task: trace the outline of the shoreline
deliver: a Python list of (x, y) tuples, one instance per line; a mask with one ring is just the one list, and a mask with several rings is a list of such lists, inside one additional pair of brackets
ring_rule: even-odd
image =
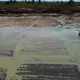
[(28, 27), (26, 26), (30, 27), (28, 26), (33, 27), (39, 27), (37, 28), (42, 27), (55, 27), (61, 25), (62, 27), (65, 26), (74, 26), (75, 24), (76, 27), (80, 27), (80, 14), (78, 13), (73, 14), (73, 15), (59, 14), (51, 14), (45, 13), (47, 14), (27, 14), (17, 15), (19, 14), (15, 15), (11, 15), (9, 14), (4, 16), (0, 16), (0, 27), (17, 27), (15, 26), (24, 27)]

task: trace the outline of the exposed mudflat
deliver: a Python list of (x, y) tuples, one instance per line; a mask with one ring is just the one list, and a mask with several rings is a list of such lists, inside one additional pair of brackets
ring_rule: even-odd
[(64, 25), (62, 26), (66, 25), (69, 26), (70, 24), (70, 28), (72, 26), (76, 27), (76, 25), (79, 25), (77, 27), (80, 27), (80, 14), (78, 13), (77, 13), (73, 15), (56, 14), (49, 14), (45, 15), (47, 14), (43, 15), (35, 15), (37, 14), (33, 15), (26, 15), (28, 14), (24, 15), (20, 16), (21, 17), (17, 16), (18, 17), (12, 16), (1, 16), (0, 19), (0, 27), (17, 27), (15, 26), (24, 27), (55, 27), (59, 25)]

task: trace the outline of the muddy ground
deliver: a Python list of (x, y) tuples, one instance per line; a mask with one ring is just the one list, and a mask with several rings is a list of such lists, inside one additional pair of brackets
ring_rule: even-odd
[(55, 27), (59, 25), (64, 26), (65, 25), (69, 25), (70, 27), (74, 25), (76, 27), (80, 27), (80, 14), (78, 13), (76, 13), (72, 15), (58, 14), (50, 14), (40, 15), (42, 14), (38, 15), (40, 14), (36, 15), (37, 14), (31, 15), (32, 14), (28, 15), (30, 14), (24, 14), (20, 16), (16, 15), (18, 16), (12, 16), (14, 15), (8, 16), (10, 15), (6, 16), (0, 16), (0, 27), (17, 27), (15, 26), (24, 27), (30, 27), (28, 26), (33, 27)]

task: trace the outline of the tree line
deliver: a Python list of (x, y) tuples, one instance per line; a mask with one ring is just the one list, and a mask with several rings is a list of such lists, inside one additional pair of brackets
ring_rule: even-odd
[[(24, 3), (29, 2), (35, 3), (37, 1), (33, 0), (31, 1), (27, 0), (29, 1), (25, 0), (22, 0), (22, 2), (26, 2)], [(10, 0), (9, 2), (11, 3), (16, 2), (18, 1), (16, 0)], [(69, 0), (69, 3), (73, 3), (74, 1), (73, 0)], [(43, 1), (39, 0), (37, 2), (41, 3)], [(60, 1), (63, 2), (62, 0)], [(56, 0), (54, 0), (54, 1), (55, 1)], [(45, 0), (45, 2), (46, 2), (46, 1)]]

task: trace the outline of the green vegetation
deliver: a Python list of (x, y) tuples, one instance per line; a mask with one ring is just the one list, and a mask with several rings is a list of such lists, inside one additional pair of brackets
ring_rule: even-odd
[(0, 13), (3, 13), (1, 14), (6, 13), (11, 13), (15, 14), (20, 13), (67, 13), (80, 12), (80, 2), (75, 2), (72, 0), (71, 0), (68, 2), (41, 2), (41, 0), (40, 0), (37, 2), (36, 2), (33, 0), (30, 2), (28, 2), (25, 0), (25, 2), (20, 2), (9, 0), (11, 1), (5, 2), (0, 3)]

